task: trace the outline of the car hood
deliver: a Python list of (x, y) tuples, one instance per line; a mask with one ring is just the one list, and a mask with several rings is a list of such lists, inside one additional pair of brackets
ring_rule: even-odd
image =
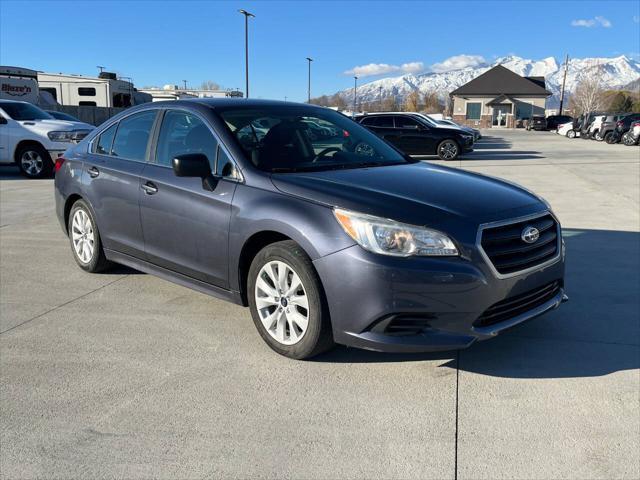
[(451, 220), (480, 223), (530, 214), (547, 208), (540, 198), (519, 186), (496, 179), (451, 168), (421, 162), (403, 165), (304, 173), (272, 174), (272, 181), (277, 189), (285, 193), (330, 206), (335, 206), (414, 224), (426, 224), (435, 218), (444, 221)]
[(43, 120), (36, 120), (20, 121), (19, 123), (26, 128), (34, 131), (43, 132), (60, 131), (83, 130), (94, 130), (94, 126), (83, 122), (79, 122), (53, 119), (47, 119)]

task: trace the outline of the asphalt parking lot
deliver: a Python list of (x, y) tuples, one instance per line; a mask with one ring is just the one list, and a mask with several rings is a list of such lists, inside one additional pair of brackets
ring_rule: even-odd
[(562, 222), (568, 251), (566, 286), (571, 300), (556, 311), (464, 351), (440, 354), (394, 355), (339, 348), (310, 362), (286, 360), (269, 350), (255, 330), (247, 310), (124, 267), (108, 274), (90, 275), (77, 268), (54, 214), (51, 180), (25, 181), (12, 169), (0, 168), (0, 474), (1, 478), (400, 478), (640, 478), (640, 148), (563, 138), (547, 132), (487, 131), (475, 151), (452, 165), (518, 182), (547, 198)]

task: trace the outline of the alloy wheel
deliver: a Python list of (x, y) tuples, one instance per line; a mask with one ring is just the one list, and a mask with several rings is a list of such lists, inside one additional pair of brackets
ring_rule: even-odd
[(31, 177), (35, 177), (40, 175), (44, 167), (44, 162), (42, 158), (37, 151), (30, 150), (26, 150), (22, 155), (20, 159), (21, 167), (24, 172)]
[(298, 343), (303, 337), (307, 329), (309, 321), (309, 307), (307, 294), (299, 276), (289, 265), (281, 261), (270, 261), (263, 266), (259, 272), (254, 291), (256, 307), (262, 324), (271, 337), (283, 345), (292, 345)]
[(87, 213), (83, 210), (79, 209), (74, 214), (72, 222), (71, 233), (74, 251), (78, 259), (84, 264), (88, 264), (93, 258), (95, 247), (95, 238), (94, 231), (91, 219)]
[(450, 141), (446, 141), (441, 144), (440, 149), (440, 154), (442, 158), (447, 159), (454, 159), (457, 155), (458, 151), (458, 147), (455, 143)]

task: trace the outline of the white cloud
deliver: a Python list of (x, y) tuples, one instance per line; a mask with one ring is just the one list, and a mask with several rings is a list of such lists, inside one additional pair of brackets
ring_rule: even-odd
[(424, 70), (424, 66), (423, 62), (411, 62), (400, 65), (393, 65), (382, 63), (372, 63), (365, 65), (357, 66), (343, 73), (346, 75), (355, 75), (359, 77), (375, 76), (398, 72), (407, 73), (416, 73)]
[(609, 20), (602, 16), (597, 16), (592, 19), (580, 19), (572, 20), (571, 25), (575, 27), (583, 27), (588, 28), (601, 26), (605, 28), (609, 28), (613, 25)]
[(467, 55), (463, 54), (450, 57), (442, 62), (433, 64), (431, 67), (431, 71), (438, 73), (461, 69), (467, 67), (477, 67), (486, 63), (485, 58), (479, 55)]

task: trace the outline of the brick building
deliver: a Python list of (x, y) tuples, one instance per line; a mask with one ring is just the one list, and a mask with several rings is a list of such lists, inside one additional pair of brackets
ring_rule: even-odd
[(546, 100), (551, 94), (545, 87), (544, 77), (523, 77), (500, 65), (491, 69), (450, 93), (453, 105), (453, 120), (458, 123), (473, 127), (488, 128), (495, 128), (499, 127), (514, 128), (519, 120), (523, 120), (535, 115), (545, 115)]

